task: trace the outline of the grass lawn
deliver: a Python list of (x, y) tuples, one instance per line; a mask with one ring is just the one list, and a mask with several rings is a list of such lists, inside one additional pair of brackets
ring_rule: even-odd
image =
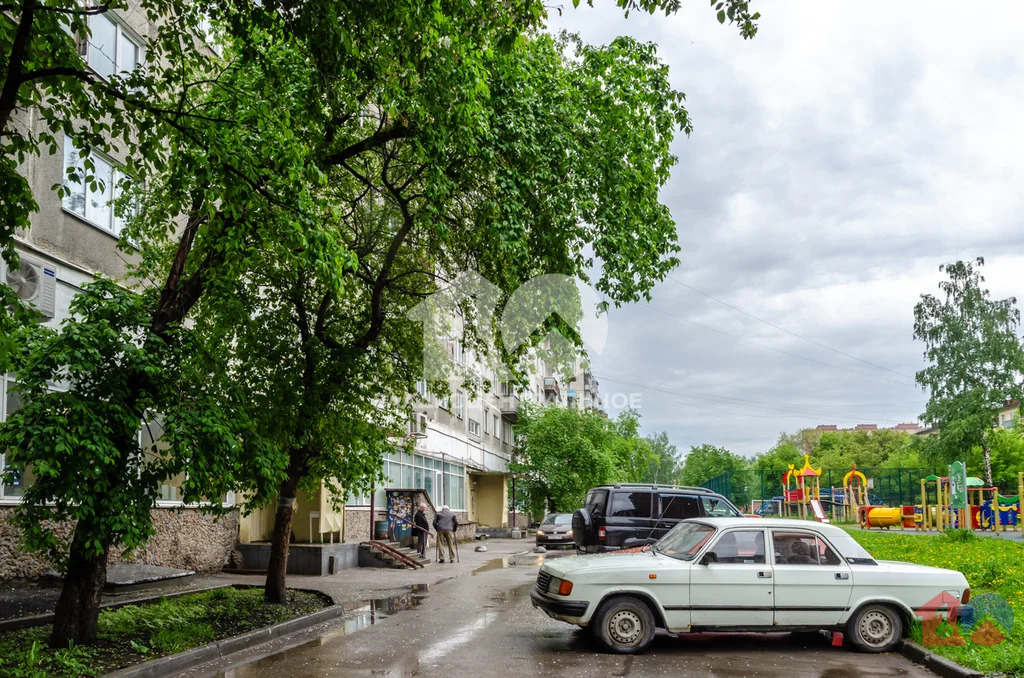
[(288, 620), (326, 607), (326, 601), (314, 594), (292, 590), (287, 605), (271, 605), (263, 603), (263, 589), (242, 589), (224, 588), (141, 605), (131, 605), (99, 613), (98, 644), (54, 651), (48, 647), (49, 625), (0, 633), (0, 677), (23, 678), (99, 675), (127, 665), (178, 652)]
[[(850, 534), (878, 559), (903, 561), (957, 570), (963, 573), (971, 586), (972, 597), (985, 593), (996, 593), (1009, 603), (1014, 613), (1014, 627), (1009, 637), (1000, 644), (990, 647), (979, 646), (969, 642), (963, 647), (935, 647), (930, 649), (963, 665), (985, 673), (999, 673), (1024, 676), (1024, 544), (996, 538), (979, 537), (969, 533), (954, 532), (939, 536), (914, 535), (885, 532), (873, 532), (851, 529)], [(919, 624), (913, 631), (914, 640), (921, 641), (921, 632)]]

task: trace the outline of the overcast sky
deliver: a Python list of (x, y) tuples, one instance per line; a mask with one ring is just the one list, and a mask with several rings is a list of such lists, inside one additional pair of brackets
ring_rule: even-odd
[[(750, 6), (763, 14), (757, 38), (744, 42), (733, 27), (719, 27), (705, 0), (688, 0), (677, 16), (622, 15), (609, 1), (552, 14), (551, 27), (577, 32), (590, 43), (605, 43), (620, 33), (655, 42), (677, 88), (685, 92), (695, 131), (673, 144), (680, 161), (662, 195), (677, 221), (682, 265), (654, 290), (653, 303), (611, 311), (607, 345), (592, 361), (612, 415), (625, 400), (613, 393), (639, 393), (645, 433), (666, 430), (683, 453), (693, 444), (710, 443), (747, 455), (768, 449), (782, 432), (825, 423), (890, 425), (918, 420), (926, 398), (912, 377), (922, 366), (923, 346), (912, 339), (912, 309), (921, 293), (937, 291), (940, 263), (984, 255), (986, 279), (994, 297), (1024, 296), (1024, 189), (1024, 49), (1024, 4), (998, 2), (981, 7), (961, 2), (882, 3), (753, 1)], [(684, 284), (804, 337), (878, 366), (871, 366), (786, 333), (698, 294)]]

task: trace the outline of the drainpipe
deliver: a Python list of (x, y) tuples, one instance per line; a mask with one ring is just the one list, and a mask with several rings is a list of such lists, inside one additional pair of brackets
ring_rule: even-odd
[(374, 541), (375, 537), (375, 483), (371, 483), (370, 508), (370, 535), (369, 539)]

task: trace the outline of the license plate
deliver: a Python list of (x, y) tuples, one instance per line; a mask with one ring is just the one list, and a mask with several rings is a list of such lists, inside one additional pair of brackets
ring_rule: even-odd
[(563, 539), (564, 537), (565, 536), (561, 535), (554, 534), (549, 536), (550, 539)]

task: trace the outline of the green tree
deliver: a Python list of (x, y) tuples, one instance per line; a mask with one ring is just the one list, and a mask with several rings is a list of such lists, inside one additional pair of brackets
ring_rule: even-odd
[(736, 471), (744, 469), (747, 464), (745, 459), (723, 448), (707, 444), (692, 447), (684, 459), (680, 475), (680, 483), (684, 485), (699, 486), (716, 476), (729, 471)]
[(516, 460), (509, 468), (518, 475), (517, 492), (522, 492), (524, 502), (535, 516), (551, 511), (570, 512), (582, 506), (587, 492), (594, 487), (617, 482), (619, 471), (612, 448), (613, 428), (604, 416), (592, 412), (549, 407), (540, 408), (527, 405), (521, 414), (517, 430), (519, 449)]
[(618, 476), (620, 482), (642, 482), (645, 476), (657, 459), (649, 441), (639, 435), (639, 422), (640, 416), (635, 410), (627, 409), (620, 413), (613, 425), (613, 435), (611, 439), (611, 448), (619, 469)]
[(637, 481), (655, 484), (667, 484), (674, 483), (679, 476), (680, 466), (678, 451), (675, 445), (671, 443), (667, 433), (663, 431), (647, 438), (646, 439), (651, 448), (652, 456), (645, 471)]
[(929, 392), (929, 400), (922, 418), (929, 425), (939, 427), (938, 439), (947, 461), (965, 457), (973, 446), (981, 447), (985, 483), (991, 486), (993, 479), (990, 439), (1000, 410), (1006, 401), (1022, 398), (1021, 375), (1024, 370), (1024, 351), (1017, 333), (1020, 317), (1015, 298), (991, 300), (980, 271), (985, 261), (980, 258), (973, 262), (960, 261), (939, 267), (950, 278), (938, 284), (943, 296), (924, 294), (914, 310), (914, 337), (924, 342), (927, 367), (917, 373), (916, 381)]
[[(138, 143), (158, 143), (160, 172), (127, 187), (119, 211), (135, 200), (141, 209), (125, 231), (124, 246), (139, 246), (135, 280), (162, 282), (136, 292), (103, 281), (91, 286), (73, 303), (72, 314), (55, 333), (31, 327), (18, 335), (14, 368), (25, 407), (0, 427), (0, 447), (6, 449), (15, 474), (31, 468), (37, 477), (15, 515), (28, 547), (50, 553), (67, 566), (51, 640), (53, 646), (93, 642), (109, 552), (118, 546), (130, 551), (142, 545), (152, 532), (149, 510), (154, 506), (160, 481), (186, 472), (186, 499), (217, 498), (227, 489), (257, 488), (282, 473), (257, 440), (239, 437), (243, 421), (231, 403), (243, 400), (225, 379), (227, 358), (216, 334), (199, 334), (184, 323), (201, 299), (212, 305), (272, 246), (298, 257), (316, 255), (316, 249), (300, 247), (308, 222), (311, 167), (300, 131), (306, 123), (292, 99), (310, 101), (293, 75), (300, 51), (282, 50), (261, 61), (210, 59), (195, 51), (183, 51), (173, 75), (156, 64), (152, 68), (169, 82), (208, 83), (182, 90), (167, 84), (166, 99), (154, 98), (149, 105), (199, 112), (154, 126), (154, 139)], [(139, 431), (156, 419), (165, 431), (161, 443), (142, 449)], [(61, 544), (52, 529), (56, 521), (74, 521), (71, 544)], [(49, 391), (51, 383), (63, 384), (67, 390)], [(279, 86), (284, 75), (291, 86)]]

